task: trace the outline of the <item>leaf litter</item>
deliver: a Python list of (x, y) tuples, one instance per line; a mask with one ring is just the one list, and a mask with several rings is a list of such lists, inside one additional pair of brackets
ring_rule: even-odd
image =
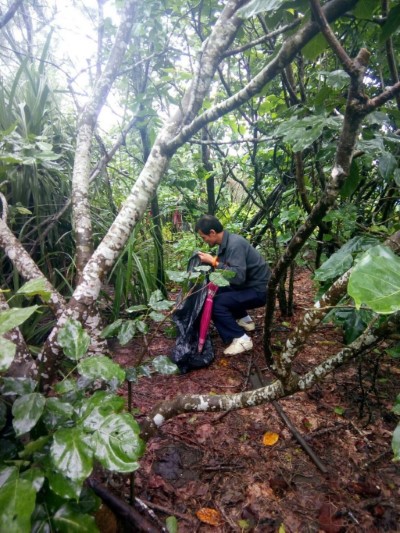
[[(398, 420), (390, 409), (400, 389), (400, 376), (394, 360), (372, 352), (340, 369), (309, 391), (278, 402), (329, 472), (323, 474), (300, 446), (271, 404), (225, 413), (184, 414), (166, 422), (149, 442), (134, 478), (134, 495), (147, 503), (163, 524), (170, 514), (178, 518), (178, 533), (241, 532), (270, 533), (325, 532), (396, 532), (400, 521), (400, 466), (392, 462), (391, 437)], [(263, 309), (256, 309), (252, 314), (257, 326), (252, 336), (254, 345), (252, 352), (229, 358), (223, 357), (223, 346), (216, 332), (211, 332), (216, 358), (210, 367), (183, 375), (145, 377), (133, 386), (132, 398), (134, 408), (143, 415), (161, 400), (174, 398), (178, 394), (223, 394), (236, 393), (249, 389), (249, 362), (257, 364), (267, 380), (273, 377), (267, 371), (263, 353)], [(276, 311), (273, 338), (274, 346), (282, 346), (306, 310), (313, 305), (314, 290), (309, 271), (298, 268), (295, 280), (295, 311), (292, 317), (283, 317)], [(295, 361), (294, 370), (301, 373), (343, 347), (342, 332), (329, 324), (321, 324)], [(132, 367), (142, 348), (138, 337), (128, 346), (115, 348), (114, 360), (123, 366)], [(151, 357), (169, 354), (175, 341), (161, 333), (150, 344)], [(129, 500), (130, 477), (116, 475), (109, 486), (123, 499)], [(127, 396), (127, 385), (120, 393)]]

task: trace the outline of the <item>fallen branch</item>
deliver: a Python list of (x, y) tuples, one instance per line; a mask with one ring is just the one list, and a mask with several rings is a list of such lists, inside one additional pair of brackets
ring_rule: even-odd
[(400, 322), (400, 311), (388, 318), (384, 325), (375, 331), (371, 331), (375, 323), (371, 323), (369, 328), (352, 343), (335, 354), (300, 377), (292, 372), (290, 381), (284, 383), (278, 379), (266, 386), (250, 391), (228, 395), (229, 394), (217, 395), (181, 395), (171, 400), (167, 400), (157, 404), (141, 423), (142, 437), (148, 439), (155, 434), (164, 422), (180, 414), (194, 412), (214, 412), (247, 408), (263, 404), (286, 397), (291, 396), (297, 392), (308, 390), (337, 368), (342, 366), (365, 351), (376, 345), (380, 340), (398, 329)]
[(126, 522), (126, 526), (128, 526), (130, 531), (133, 531), (149, 533), (163, 533), (163, 530), (153, 525), (147, 518), (143, 516), (134, 508), (128, 505), (128, 504), (112, 493), (105, 487), (94, 479), (90, 477), (87, 482), (89, 486), (101, 499), (115, 514), (117, 516)]

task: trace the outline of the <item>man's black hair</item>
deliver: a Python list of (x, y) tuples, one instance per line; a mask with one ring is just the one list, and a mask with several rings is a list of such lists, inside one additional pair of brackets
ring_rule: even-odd
[(206, 235), (209, 235), (211, 230), (213, 230), (217, 233), (223, 232), (223, 226), (219, 220), (214, 216), (206, 214), (201, 217), (196, 223), (195, 228), (196, 233), (199, 231)]

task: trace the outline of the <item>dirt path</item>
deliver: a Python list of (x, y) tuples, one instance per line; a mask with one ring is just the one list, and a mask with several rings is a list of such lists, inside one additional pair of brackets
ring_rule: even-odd
[[(235, 532), (360, 532), (400, 531), (400, 467), (392, 462), (390, 442), (397, 418), (389, 411), (400, 388), (400, 369), (392, 361), (372, 353), (353, 365), (337, 372), (322, 384), (310, 391), (282, 400), (280, 404), (326, 468), (328, 473), (321, 472), (301, 448), (272, 405), (221, 414), (194, 414), (182, 415), (166, 423), (157, 436), (149, 442), (139, 470), (135, 476), (135, 495), (148, 503), (163, 523), (168, 515), (177, 516), (180, 533)], [(223, 348), (217, 335), (212, 334), (216, 357), (211, 367), (181, 376), (142, 378), (133, 391), (133, 403), (140, 413), (146, 413), (160, 400), (174, 397), (179, 393), (236, 393), (249, 388), (249, 370), (252, 360), (263, 370), (265, 379), (272, 379), (266, 368), (262, 346), (263, 310), (252, 313), (258, 325), (253, 335), (254, 350), (249, 354), (226, 358), (222, 356)], [(295, 369), (302, 372), (342, 346), (341, 333), (329, 325), (322, 325), (299, 357)], [(296, 274), (295, 316), (289, 319), (275, 316), (274, 346), (279, 346), (313, 300), (313, 288), (307, 270), (301, 270)], [(133, 366), (140, 350), (136, 344), (117, 350), (115, 360), (124, 366)], [(151, 344), (152, 356), (169, 354), (174, 341), (161, 335)], [(129, 481), (121, 477), (113, 480), (113, 490), (128, 499)], [(195, 513), (204, 508), (216, 511), (210, 516), (218, 525), (210, 525), (200, 520)], [(280, 439), (272, 446), (263, 445), (263, 435), (267, 432), (277, 433)]]

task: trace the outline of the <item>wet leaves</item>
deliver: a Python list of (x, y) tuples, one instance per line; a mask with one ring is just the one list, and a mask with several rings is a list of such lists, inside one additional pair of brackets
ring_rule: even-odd
[(326, 502), (320, 507), (318, 520), (320, 529), (326, 533), (339, 533), (343, 530), (344, 524), (343, 519), (340, 512), (334, 504), (330, 502)]
[[(328, 380), (309, 391), (280, 401), (285, 410), (316, 453), (329, 467), (331, 475), (327, 478), (321, 475), (278, 417), (270, 404), (239, 411), (205, 413), (199, 412), (179, 416), (165, 424), (157, 437), (150, 441), (141, 468), (135, 475), (135, 489), (138, 495), (170, 510), (184, 513), (187, 519), (178, 518), (180, 533), (232, 531), (278, 533), (280, 527), (288, 532), (317, 531), (323, 532), (398, 531), (399, 516), (397, 506), (399, 480), (398, 467), (392, 461), (390, 446), (395, 421), (383, 417), (384, 406), (366, 430), (358, 416), (359, 385), (357, 371), (350, 367), (336, 372), (334, 381)], [(138, 382), (133, 389), (134, 404), (145, 414), (157, 403), (180, 394), (206, 394), (211, 390), (218, 394), (229, 394), (250, 388), (247, 381), (250, 354), (234, 359), (224, 358), (222, 342), (215, 333), (213, 340), (216, 356), (210, 367), (184, 375), (162, 376), (158, 374)], [(341, 333), (329, 325), (322, 325), (296, 362), (297, 370), (302, 371), (343, 347)], [(389, 378), (389, 382), (376, 381), (378, 390), (390, 407), (399, 390), (400, 371), (397, 366), (398, 360), (390, 359), (386, 366), (380, 366), (379, 376)], [(299, 271), (296, 280), (298, 315), (313, 304), (309, 274)], [(131, 367), (142, 348), (136, 340), (130, 348), (130, 358), (125, 348), (121, 348), (118, 357), (123, 367)], [(151, 346), (153, 354), (166, 354), (174, 343), (164, 333), (155, 337)], [(253, 335), (254, 349), (251, 355), (263, 369), (262, 327)], [(216, 513), (217, 525), (202, 521), (196, 514), (200, 509), (210, 509)], [(262, 444), (265, 431), (277, 433), (279, 440), (273, 445)], [(284, 344), (288, 334), (287, 329), (276, 331), (275, 339)], [(382, 488), (379, 496), (368, 496), (373, 488), (364, 485), (368, 483)], [(365, 359), (363, 363), (365, 372), (374, 366)], [(344, 411), (341, 415), (334, 412), (335, 407), (342, 407)], [(180, 458), (172, 452), (178, 448)], [(295, 327), (297, 316), (290, 323)], [(361, 467), (369, 463), (368, 471)], [(373, 415), (377, 413), (372, 403)]]

